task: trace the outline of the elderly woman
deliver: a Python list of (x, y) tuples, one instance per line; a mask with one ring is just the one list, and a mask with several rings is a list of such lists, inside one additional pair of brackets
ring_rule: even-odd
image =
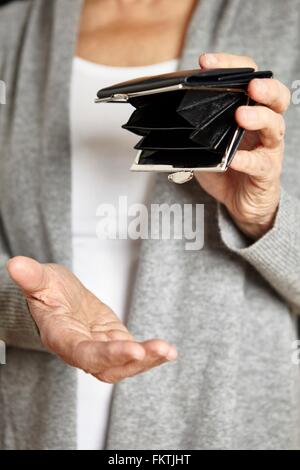
[[(7, 86), (6, 104), (0, 106), (0, 246), (1, 250), (0, 293), (0, 337), (7, 344), (7, 365), (0, 370), (0, 440), (2, 449), (142, 448), (159, 449), (286, 449), (299, 448), (299, 370), (292, 360), (292, 346), (297, 338), (297, 316), (300, 312), (300, 210), (299, 107), (292, 105), (286, 115), (287, 135), (283, 116), (290, 104), (289, 85), (300, 76), (299, 34), (300, 6), (298, 0), (271, 0), (246, 2), (239, 0), (51, 0), (6, 1), (0, 10), (0, 77)], [(123, 105), (94, 106), (93, 99), (99, 88), (136, 77), (192, 68), (258, 67), (273, 70), (277, 79), (252, 80), (247, 91), (258, 106), (238, 108), (235, 120), (248, 132), (227, 173), (223, 174), (202, 173), (182, 187), (169, 183), (164, 175), (129, 174), (134, 138), (119, 129), (129, 110)], [(103, 202), (115, 203), (119, 195), (125, 195), (132, 203), (205, 204), (205, 247), (199, 251), (185, 251), (185, 240), (142, 240), (100, 240), (96, 238), (97, 206)], [(76, 372), (74, 367), (89, 373)]]

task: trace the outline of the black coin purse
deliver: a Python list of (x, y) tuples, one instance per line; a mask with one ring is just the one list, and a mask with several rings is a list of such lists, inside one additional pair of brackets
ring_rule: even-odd
[(191, 70), (140, 78), (101, 89), (97, 94), (96, 102), (119, 102), (130, 103), (135, 109), (128, 122), (121, 127), (142, 137), (136, 146), (138, 153), (131, 170), (136, 171), (145, 171), (168, 172), (170, 180), (179, 183), (183, 183), (191, 179), (194, 171), (224, 172), (229, 166), (244, 135), (244, 130), (238, 126), (235, 120), (235, 111), (239, 106), (256, 104), (249, 97), (247, 93), (248, 83), (255, 78), (273, 78), (272, 71), (262, 71), (256, 72), (250, 68), (237, 69)]

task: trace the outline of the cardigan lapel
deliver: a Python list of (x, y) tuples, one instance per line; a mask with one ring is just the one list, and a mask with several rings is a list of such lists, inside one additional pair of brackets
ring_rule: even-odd
[[(51, 42), (47, 46), (47, 64), (48, 70), (44, 93), (43, 106), (45, 111), (42, 115), (44, 120), (42, 127), (42, 157), (41, 178), (43, 182), (41, 202), (42, 206), (41, 215), (50, 253), (53, 260), (71, 266), (72, 262), (71, 225), (71, 152), (70, 129), (70, 90), (72, 67), (82, 4), (82, 0), (57, 0), (52, 2), (46, 2), (52, 16), (52, 23)], [(56, 200), (55, 218), (48, 219), (47, 214), (53, 214), (53, 204)], [(57, 194), (60, 194), (60, 201), (57, 201)], [(59, 238), (60, 243), (56, 243)]]

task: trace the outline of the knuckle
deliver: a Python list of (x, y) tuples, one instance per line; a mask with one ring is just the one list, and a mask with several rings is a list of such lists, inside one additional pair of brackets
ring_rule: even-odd
[(283, 141), (284, 141), (286, 130), (286, 124), (284, 119), (282, 115), (279, 115), (278, 118), (278, 124), (277, 139), (279, 143)]

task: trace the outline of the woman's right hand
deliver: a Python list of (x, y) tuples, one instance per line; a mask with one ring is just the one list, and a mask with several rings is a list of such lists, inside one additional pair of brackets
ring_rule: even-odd
[(114, 383), (131, 376), (141, 373), (168, 361), (175, 360), (177, 355), (175, 347), (161, 340), (150, 340), (143, 342), (137, 342), (109, 307), (103, 303), (88, 290), (82, 284), (69, 270), (62, 266), (53, 264), (41, 264), (31, 258), (15, 257), (8, 261), (7, 268), (12, 279), (22, 290), (27, 300), (30, 311), (38, 327), (42, 342), (47, 349), (56, 354), (69, 365), (79, 368), (91, 374), (101, 381)]

